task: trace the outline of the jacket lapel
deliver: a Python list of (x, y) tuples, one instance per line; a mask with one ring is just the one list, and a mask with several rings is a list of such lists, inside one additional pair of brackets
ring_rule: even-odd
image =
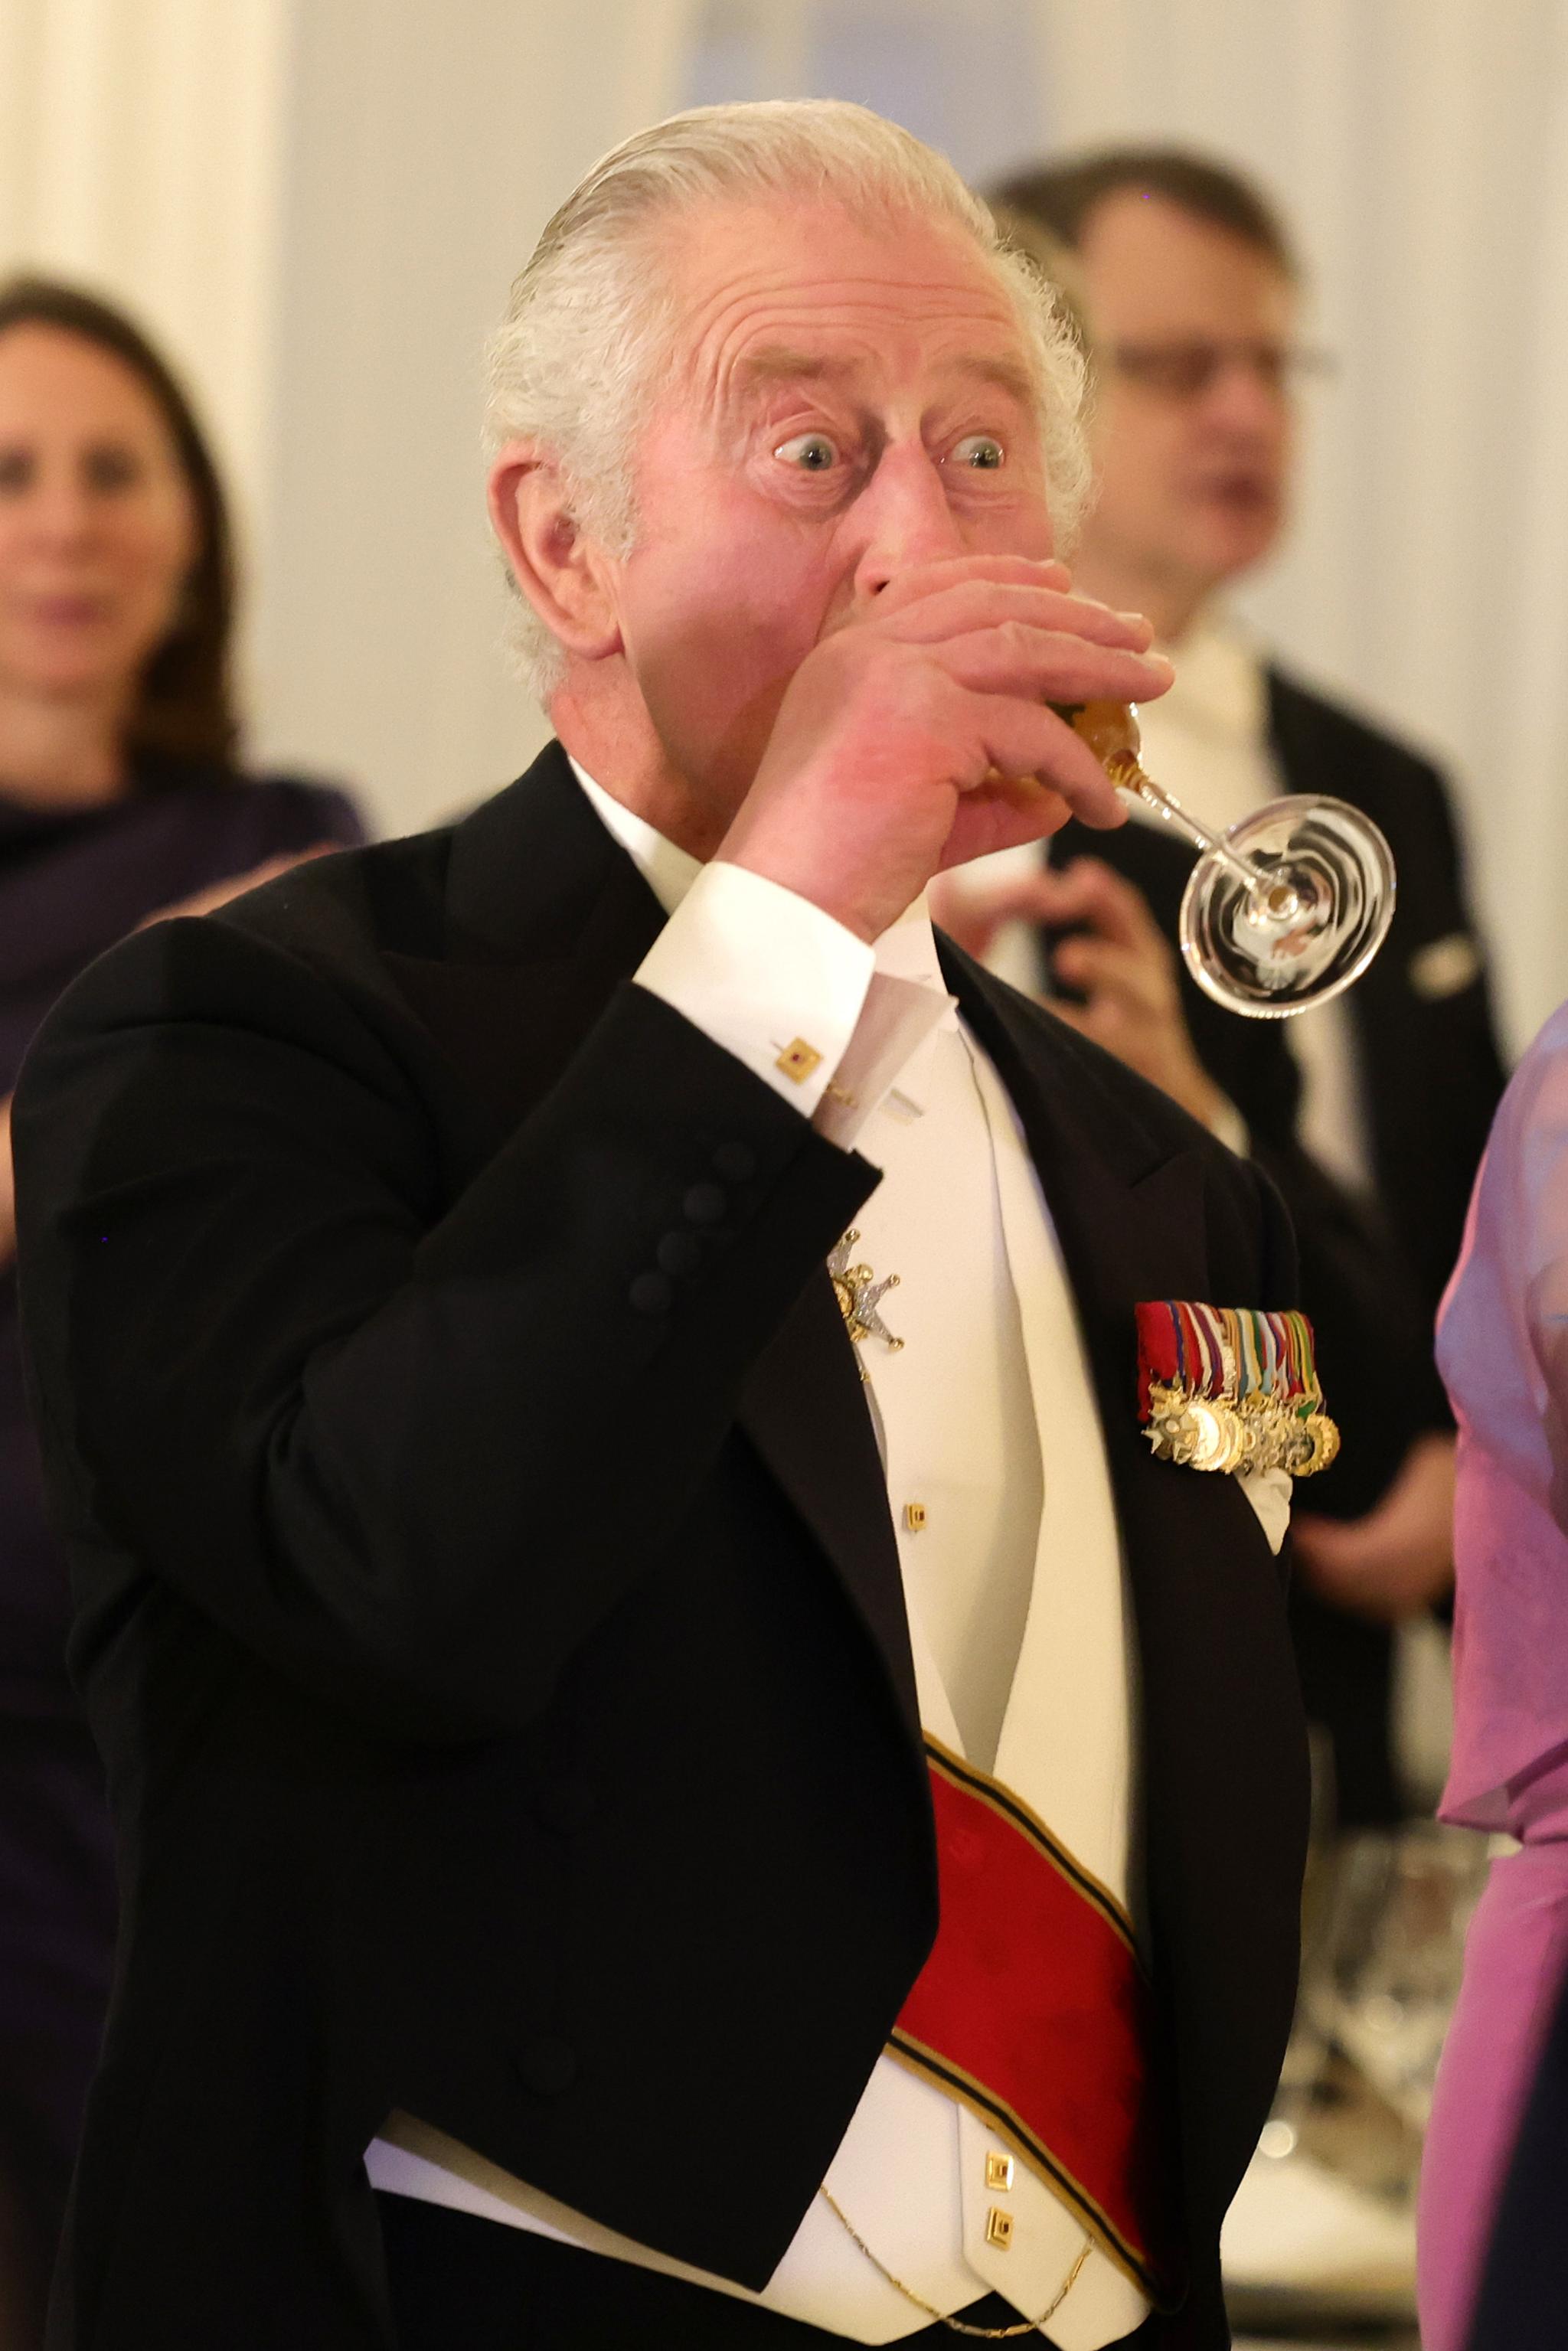
[[(664, 924), (663, 910), (632, 859), (608, 832), (554, 744), (522, 778), (460, 823), (453, 835), (442, 954), (385, 957), (398, 986), (436, 1043), (444, 1067), (443, 1106), (455, 1183), (466, 1182), (566, 1068), (621, 983), (632, 977)], [(919, 1718), (898, 1559), (870, 1416), (825, 1266), (810, 1279), (745, 1383), (737, 1414), (741, 1427), (828, 1557), (879, 1654), (906, 1730), (918, 1742)]]
[(887, 1502), (884, 1476), (852, 1347), (825, 1268), (803, 1290), (791, 1313), (753, 1368), (742, 1395), (738, 1417), (744, 1430), (829, 1557), (882, 1658), (904, 1729), (916, 1748), (921, 1737), (919, 1707), (896, 1541)]
[(1250, 1262), (1245, 1233), (1209, 1225), (1203, 1156), (1143, 1129), (1119, 1088), (1113, 1102), (1101, 1091), (1095, 1061), (1069, 1031), (1042, 1032), (1040, 1016), (944, 945), (944, 960), (967, 1019), (1008, 1084), (1034, 1157), (1082, 1320), (1115, 1493), (1137, 1632), (1146, 1874), (1157, 1991), (1170, 2019), (1185, 2192), (1196, 2232), (1217, 2221), (1246, 2162), (1278, 2074), (1295, 1980), (1305, 1787), (1303, 1724), (1275, 1562), (1238, 1481), (1155, 1461), (1136, 1426), (1134, 1303), (1143, 1297), (1213, 1297), (1237, 1277), (1225, 1269)]
[(1194, 1150), (1173, 1151), (1103, 1086), (1096, 1057), (1081, 1050), (1074, 1036), (993, 980), (945, 938), (940, 943), (943, 967), (967, 1024), (998, 1068), (1019, 1117), (1058, 1237), (1084, 1332), (1120, 1507), (1126, 1508), (1126, 1467), (1142, 1454), (1135, 1428), (1134, 1304), (1154, 1296), (1204, 1296), (1207, 1281), (1201, 1159)]
[[(1120, 1091), (1113, 1099), (1103, 1087), (1096, 1056), (943, 940), (942, 958), (965, 1018), (996, 1064), (1019, 1115), (1058, 1238), (1083, 1331), (1115, 1495), (1147, 1686), (1170, 1665), (1179, 1665), (1168, 1639), (1173, 1614), (1181, 1619), (1185, 1595), (1173, 1592), (1172, 1559), (1196, 1545), (1204, 1578), (1252, 1598), (1260, 1588), (1273, 1604), (1275, 1579), (1265, 1537), (1236, 1479), (1174, 1468), (1154, 1459), (1137, 1418), (1135, 1305), (1144, 1299), (1183, 1297), (1272, 1306), (1281, 1301), (1215, 1299), (1203, 1157), (1197, 1149), (1176, 1147), (1140, 1123)], [(1232, 1595), (1216, 1588), (1215, 1603), (1229, 1614)], [(1205, 1604), (1189, 1593), (1195, 1628)]]

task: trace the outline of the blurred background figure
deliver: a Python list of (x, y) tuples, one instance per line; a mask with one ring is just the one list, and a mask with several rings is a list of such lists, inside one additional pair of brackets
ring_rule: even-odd
[(109, 1991), (114, 1925), (113, 1876), (98, 1761), (66, 1676), (67, 1592), (44, 1508), (16, 1344), (9, 1139), (9, 1099), (27, 1041), (50, 1003), (91, 958), (155, 912), (200, 913), (310, 852), (361, 838), (355, 810), (340, 793), (281, 777), (249, 780), (239, 772), (229, 669), (234, 585), (225, 496), (193, 413), (170, 371), (127, 317), (65, 286), (37, 278), (0, 283), (0, 2345), (19, 2351), (37, 2340), (78, 2128)]
[[(1423, 2168), (1419, 2232), (1420, 2309), (1424, 2351), (1463, 2351), (1498, 2196), (1568, 1956), (1568, 1006), (1550, 1020), (1516, 1071), (1497, 1118), (1439, 1325), (1438, 1359), (1458, 1424), (1454, 1749), (1442, 1816), (1480, 1833), (1507, 1833), (1521, 1847), (1494, 1862), (1466, 1943), (1463, 1981), (1439, 2070)], [(1564, 2180), (1562, 2149), (1552, 2189), (1559, 2271)]]
[(1069, 991), (1057, 1008), (1267, 1167), (1289, 1202), (1302, 1248), (1302, 1290), (1346, 1442), (1340, 1462), (1303, 1493), (1296, 1520), (1295, 1635), (1310, 1715), (1330, 1734), (1337, 1817), (1347, 1827), (1392, 1823), (1403, 1809), (1392, 1750), (1393, 1625), (1447, 1597), (1453, 1438), (1431, 1359), (1430, 1322), (1458, 1245), (1466, 1200), (1502, 1081), (1480, 952), (1466, 902), (1449, 799), (1440, 775), (1410, 749), (1295, 680), (1226, 607), (1223, 591), (1272, 553), (1287, 520), (1300, 381), (1324, 362), (1301, 338), (1301, 272), (1285, 230), (1261, 194), (1230, 169), (1177, 150), (1125, 148), (1012, 176), (997, 192), (1005, 213), (1048, 235), (1068, 255), (1096, 373), (1093, 437), (1098, 492), (1072, 560), (1079, 587), (1118, 608), (1145, 611), (1176, 664), (1176, 687), (1145, 720), (1145, 765), (1207, 822), (1224, 827), (1285, 791), (1328, 792), (1361, 805), (1389, 836), (1400, 881), (1396, 925), (1379, 962), (1349, 996), (1284, 1023), (1245, 1021), (1217, 1006), (1181, 971), (1171, 945), (1192, 855), (1152, 820), (1089, 843), (1075, 826), (1051, 846), (1055, 872), (1030, 855), (949, 886), (944, 916), (965, 941), (1034, 991)]

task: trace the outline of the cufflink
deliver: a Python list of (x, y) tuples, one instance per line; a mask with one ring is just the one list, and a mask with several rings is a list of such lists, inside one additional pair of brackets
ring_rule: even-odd
[(927, 1522), (927, 1511), (925, 1504), (913, 1500), (904, 1506), (904, 1519), (906, 1530), (912, 1532), (917, 1532), (924, 1530)]
[(997, 2250), (1009, 2250), (1014, 2228), (1013, 2216), (994, 2206), (988, 2209), (985, 2232), (985, 2241)]
[(778, 1051), (775, 1067), (797, 1083), (803, 1082), (821, 1064), (822, 1054), (803, 1039), (798, 1037)]
[(1014, 2159), (1010, 2155), (991, 2151), (986, 2156), (986, 2187), (992, 2191), (1009, 2191), (1013, 2186), (1014, 2171)]

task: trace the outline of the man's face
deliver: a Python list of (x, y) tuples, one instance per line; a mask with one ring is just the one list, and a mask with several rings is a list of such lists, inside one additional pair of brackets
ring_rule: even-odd
[(879, 591), (915, 564), (971, 552), (1049, 558), (1053, 544), (1027, 349), (1005, 287), (962, 233), (917, 220), (863, 225), (835, 205), (806, 201), (714, 208), (683, 219), (664, 247), (677, 307), (677, 373), (636, 450), (637, 544), (612, 580), (624, 653), (664, 758), (710, 809), (734, 810), (748, 789), (789, 679), (818, 642), (873, 611)]
[(1297, 304), (1290, 282), (1260, 250), (1160, 198), (1128, 190), (1107, 197), (1091, 214), (1080, 249), (1087, 308), (1100, 360), (1092, 436), (1099, 489), (1084, 537), (1085, 570), (1107, 568), (1120, 582), (1143, 577), (1195, 601), (1270, 551), (1284, 521), (1293, 424), (1288, 390), (1270, 366), (1288, 354)]

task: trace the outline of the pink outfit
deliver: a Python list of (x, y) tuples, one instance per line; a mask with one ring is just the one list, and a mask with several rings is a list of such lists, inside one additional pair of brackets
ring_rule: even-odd
[(1539, 2046), (1568, 1957), (1568, 1005), (1551, 1019), (1524, 1058), (1500, 1104), (1469, 1212), (1461, 1256), (1438, 1317), (1438, 1361), (1459, 1425), (1456, 1512), (1455, 1741), (1442, 1817), (1480, 1830), (1507, 1831), (1524, 1849), (1494, 1864), (1468, 1937), (1462, 1990), (1443, 2053), (1423, 2168), (1418, 2232), (1419, 2304), (1425, 2351), (1461, 2351), (1493, 2212)]

